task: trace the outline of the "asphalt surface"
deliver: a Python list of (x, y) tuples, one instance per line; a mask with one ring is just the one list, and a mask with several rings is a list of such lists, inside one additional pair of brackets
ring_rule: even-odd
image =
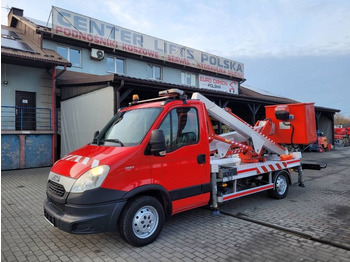
[(155, 242), (145, 247), (135, 248), (124, 242), (116, 232), (87, 235), (74, 235), (60, 231), (47, 223), (43, 215), (43, 205), (49, 168), (6, 171), (1, 173), (1, 261), (8, 261), (350, 261), (350, 146), (323, 153), (303, 153), (304, 160), (314, 160), (327, 162), (328, 167), (320, 171), (304, 170), (306, 188), (298, 187), (295, 173), (287, 198), (280, 200), (271, 199), (265, 192), (233, 200), (220, 206), (221, 215), (217, 216), (212, 215), (211, 211), (204, 208), (200, 208), (178, 214), (167, 220), (160, 236)]

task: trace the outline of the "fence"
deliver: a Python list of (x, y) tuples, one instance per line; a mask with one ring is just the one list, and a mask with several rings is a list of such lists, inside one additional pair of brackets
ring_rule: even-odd
[(1, 106), (1, 129), (4, 130), (52, 130), (51, 109), (49, 108), (27, 107), (5, 106)]

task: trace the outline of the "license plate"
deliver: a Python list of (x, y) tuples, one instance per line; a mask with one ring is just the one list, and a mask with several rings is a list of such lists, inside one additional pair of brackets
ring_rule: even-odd
[(49, 212), (44, 211), (44, 215), (46, 220), (47, 220), (47, 222), (53, 226), (55, 226), (55, 218), (48, 213)]

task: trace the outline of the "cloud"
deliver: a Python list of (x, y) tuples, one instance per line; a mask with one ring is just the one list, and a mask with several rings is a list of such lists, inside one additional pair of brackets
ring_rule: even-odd
[[(114, 0), (89, 0), (79, 1), (57, 0), (2, 0), (2, 6), (16, 7), (24, 9), (24, 15), (46, 22), (48, 18), (53, 5), (132, 30), (179, 44), (245, 63), (245, 76), (247, 80), (247, 84), (302, 101), (314, 101), (321, 105), (333, 107), (348, 108), (347, 100), (343, 99), (344, 95), (350, 93), (347, 89), (349, 80), (347, 71), (350, 59), (350, 1), (344, 0), (274, 0), (222, 0), (218, 1), (206, 0), (197, 1), (189, 0), (166, 1), (162, 0)], [(2, 24), (7, 24), (7, 10), (2, 7)], [(329, 93), (330, 89), (338, 91)]]
[[(211, 37), (206, 48), (213, 51), (220, 50), (224, 56), (232, 57), (233, 54), (242, 57), (258, 57), (275, 56), (279, 57), (303, 55), (327, 55), (350, 54), (350, 31), (347, 29), (350, 28), (350, 2), (344, 2), (341, 4), (325, 2), (315, 1), (281, 1), (277, 3), (270, 1), (247, 1), (245, 2), (238, 2), (238, 7), (231, 4), (231, 8), (225, 9), (228, 11), (221, 10), (220, 17), (212, 31)], [(240, 12), (236, 13), (231, 11), (235, 6)]]
[[(317, 56), (350, 54), (350, 1), (336, 0), (332, 1), (320, 0), (283, 0), (277, 1), (257, 0), (235, 1), (224, 0), (220, 1), (213, 1), (205, 0), (201, 1), (179, 0), (175, 2), (171, 1), (150, 0), (146, 1), (138, 0), (129, 1), (123, 0), (115, 1), (109, 0), (101, 1), (85, 0), (83, 5), (78, 1), (56, 0), (46, 1), (2, 0), (2, 6), (15, 6), (24, 9), (25, 15), (42, 20), (47, 21), (50, 11), (51, 5), (53, 5), (136, 31), (183, 45), (236, 60), (240, 58), (251, 57), (281, 57), (313, 55)], [(6, 21), (7, 11), (2, 8), (2, 21)]]
[(249, 85), (263, 89), (276, 94), (294, 99), (301, 102), (314, 102), (319, 106), (328, 107), (342, 110), (344, 112), (349, 112), (349, 107), (348, 98), (350, 94), (348, 87), (349, 78), (347, 72), (350, 59), (350, 54), (343, 56), (300, 56), (279, 58), (275, 57), (257, 58), (248, 58), (244, 59), (245, 71), (245, 77), (247, 80), (243, 85)]

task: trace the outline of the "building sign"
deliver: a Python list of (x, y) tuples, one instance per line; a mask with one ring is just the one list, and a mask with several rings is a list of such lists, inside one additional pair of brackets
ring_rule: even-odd
[(225, 79), (218, 78), (204, 75), (199, 75), (199, 88), (204, 89), (216, 91), (220, 91), (229, 93), (234, 94), (238, 94), (238, 82)]
[(102, 46), (156, 59), (195, 68), (235, 77), (244, 79), (244, 65), (238, 62), (210, 54), (153, 37), (130, 30), (110, 24), (88, 17), (66, 10), (56, 7), (52, 7), (52, 32), (55, 34), (91, 43)]

